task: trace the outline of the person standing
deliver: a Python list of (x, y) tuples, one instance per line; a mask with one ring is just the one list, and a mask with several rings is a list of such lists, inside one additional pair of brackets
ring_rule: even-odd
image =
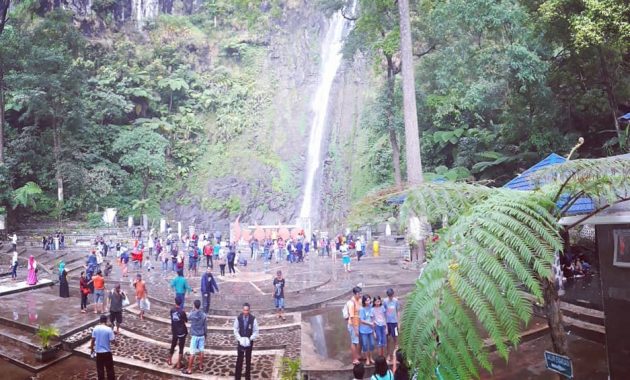
[(104, 279), (102, 276), (102, 272), (99, 270), (93, 278), (87, 284), (93, 284), (94, 288), (94, 305), (95, 303), (94, 313), (103, 313), (104, 309), (105, 283)]
[[(399, 334), (399, 329), (398, 322), (400, 318), (401, 308), (398, 299), (394, 297), (394, 290), (390, 288), (386, 290), (387, 298), (383, 302), (386, 312), (386, 318), (388, 334), (387, 345), (387, 354), (390, 361), (395, 359), (391, 356), (398, 345), (397, 338)], [(392, 343), (390, 346), (390, 336)]]
[(200, 290), (202, 294), (204, 312), (208, 315), (209, 311), (211, 300), (211, 295), (219, 290), (218, 286), (211, 272), (211, 267), (207, 267), (206, 272), (202, 275), (201, 279), (201, 283)]
[(353, 288), (353, 296), (346, 304), (347, 310), (348, 312), (347, 327), (350, 337), (351, 346), (350, 347), (353, 365), (359, 364), (359, 330), (360, 320), (361, 298), (362, 289), (357, 286)]
[(224, 252), (220, 252), (218, 260), (220, 271), (220, 275), (221, 277), (225, 276), (225, 272), (226, 262), (225, 254)]
[(115, 336), (111, 328), (107, 324), (107, 315), (101, 315), (99, 321), (100, 323), (93, 329), (90, 347), (91, 354), (96, 354), (96, 363), (98, 380), (105, 380), (105, 371), (107, 371), (107, 380), (114, 380), (115, 378), (113, 358), (110, 344), (116, 344)]
[(243, 361), (245, 358), (245, 379), (250, 380), (251, 378), (251, 356), (254, 342), (257, 338), (259, 334), (258, 322), (254, 316), (250, 314), (250, 306), (247, 302), (243, 304), (242, 312), (235, 320), (233, 326), (234, 335), (237, 341), (237, 357), (235, 375), (235, 380), (241, 380)]
[(177, 369), (181, 369), (185, 341), (188, 331), (186, 325), (187, 321), (187, 316), (183, 308), (183, 302), (181, 298), (175, 297), (175, 306), (170, 311), (170, 315), (172, 335), (171, 348), (170, 346), (169, 355), (167, 359), (167, 363), (169, 366), (173, 366), (172, 358), (175, 351), (175, 347), (178, 346), (179, 352), (175, 366)]
[(134, 279), (133, 285), (135, 289), (135, 295), (138, 309), (140, 310), (140, 320), (143, 320), (144, 314), (147, 308), (147, 296), (148, 294), (145, 281), (142, 280), (142, 276), (138, 273), (135, 280)]
[(236, 254), (233, 246), (230, 246), (228, 256), (227, 254), (227, 259), (229, 274), (233, 277), (234, 277), (236, 273), (235, 272), (234, 261), (235, 263)]
[(346, 272), (351, 272), (350, 265), (351, 260), (350, 257), (348, 250), (348, 245), (344, 243), (340, 245), (340, 249), (342, 256), (342, 263)]
[(60, 297), (62, 298), (66, 298), (70, 297), (69, 292), (69, 285), (67, 279), (67, 272), (65, 268), (65, 263), (62, 259), (59, 264), (59, 289)]
[(184, 278), (183, 273), (179, 273), (171, 282), (171, 288), (174, 290), (176, 298), (179, 298), (181, 301), (181, 306), (182, 310), (184, 309), (186, 293), (192, 292), (192, 288), (189, 285), (186, 279)]
[(13, 255), (11, 261), (11, 276), (13, 281), (16, 281), (17, 279), (18, 256), (18, 252), (14, 250)]
[(374, 316), (370, 295), (363, 295), (362, 300), (362, 307), (360, 311), (360, 324), (359, 329), (362, 353), (365, 354), (366, 365), (370, 365), (373, 364), (372, 354), (374, 349)]
[(377, 355), (385, 356), (385, 348), (387, 339), (386, 308), (382, 305), (382, 301), (380, 296), (375, 296), (373, 302), (374, 321), (375, 325), (374, 327), (376, 335), (375, 345), (377, 350)]
[(274, 291), (273, 298), (274, 296), (275, 305), (278, 315), (278, 317), (284, 321), (286, 320), (283, 314), (285, 305), (284, 298), (284, 294), (285, 280), (282, 275), (282, 271), (278, 269), (276, 276), (273, 281)]
[(183, 374), (192, 374), (192, 370), (195, 356), (199, 356), (199, 369), (202, 370), (203, 366), (205, 339), (207, 335), (207, 315), (200, 310), (201, 304), (200, 300), (194, 300), (194, 310), (189, 314), (188, 319), (191, 325), (190, 332), (191, 336), (190, 345), (190, 354), (188, 364), (188, 368), (183, 370)]
[(37, 263), (33, 255), (30, 255), (28, 263), (28, 269), (27, 284), (30, 285), (36, 285), (38, 281), (37, 276)]
[(112, 326), (116, 325), (116, 333), (119, 333), (119, 329), (122, 322), (123, 316), (123, 301), (126, 297), (125, 293), (120, 290), (120, 284), (116, 284), (115, 288), (110, 293), (108, 297), (109, 301), (110, 319)]
[(357, 238), (357, 240), (355, 244), (356, 253), (357, 257), (357, 261), (361, 261), (360, 260), (363, 255), (363, 246), (361, 238)]
[(86, 313), (87, 311), (87, 305), (88, 295), (90, 294), (90, 290), (85, 272), (82, 271), (80, 275), (80, 283), (81, 305), (81, 313)]
[(206, 258), (206, 262), (207, 268), (213, 269), (213, 250), (212, 246), (209, 241), (204, 245), (203, 249), (203, 253)]

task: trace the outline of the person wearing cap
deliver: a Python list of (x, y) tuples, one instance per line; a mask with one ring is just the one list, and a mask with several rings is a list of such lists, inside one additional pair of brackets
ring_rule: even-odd
[(110, 319), (112, 326), (116, 325), (116, 333), (119, 333), (119, 328), (122, 323), (123, 301), (126, 297), (125, 293), (121, 291), (120, 284), (116, 284), (115, 288), (111, 291), (108, 297), (110, 314)]
[(100, 315), (99, 324), (93, 329), (90, 346), (91, 355), (95, 354), (98, 380), (105, 380), (105, 371), (107, 371), (107, 380), (114, 380), (115, 378), (113, 358), (110, 344), (116, 344), (115, 336), (111, 328), (107, 324), (107, 315)]
[(203, 305), (204, 311), (208, 315), (211, 301), (211, 294), (217, 292), (218, 294), (219, 289), (215, 279), (214, 278), (211, 271), (212, 267), (207, 267), (206, 272), (202, 275), (201, 279), (200, 290), (202, 294)]

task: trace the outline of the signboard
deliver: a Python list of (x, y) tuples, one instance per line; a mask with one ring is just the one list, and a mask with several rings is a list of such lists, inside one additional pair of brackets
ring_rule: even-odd
[(565, 356), (560, 355), (546, 350), (544, 354), (545, 358), (546, 368), (550, 370), (560, 374), (570, 379), (574, 378), (573, 377), (573, 371), (572, 362), (570, 358)]

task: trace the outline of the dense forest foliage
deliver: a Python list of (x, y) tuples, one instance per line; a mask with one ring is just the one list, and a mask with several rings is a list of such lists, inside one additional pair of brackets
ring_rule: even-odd
[[(628, 152), (629, 125), (618, 118), (630, 110), (630, 5), (622, 0), (582, 0), (516, 1), (456, 0), (452, 1), (412, 0), (412, 18), (418, 111), (421, 132), (422, 158), (428, 178), (434, 178), (490, 180), (496, 185), (501, 185), (551, 152), (566, 155), (582, 135), (586, 143), (576, 154), (582, 157), (599, 157)], [(364, 164), (353, 177), (358, 179), (354, 194), (359, 197), (374, 187), (391, 186), (404, 171), (403, 145), (402, 100), (399, 82), (400, 74), (398, 14), (395, 2), (384, 0), (359, 0), (354, 14), (351, 0), (326, 0), (324, 5), (330, 10), (343, 9), (346, 16), (357, 20), (345, 47), (346, 57), (351, 60), (357, 49), (373, 58), (375, 72), (383, 79), (382, 85), (373, 95), (372, 105), (366, 109), (362, 125), (367, 139), (362, 152)]]
[[(162, 200), (174, 197), (180, 188), (201, 189), (200, 180), (220, 174), (238, 156), (247, 161), (253, 155), (278, 168), (273, 187), (279, 197), (295, 198), (299, 195), (286, 163), (257, 138), (242, 139), (244, 135), (264, 137), (265, 111), (275, 88), (260, 81), (261, 61), (270, 51), (260, 36), (273, 29), (280, 29), (288, 1), (209, 0), (201, 3), (200, 9), (180, 15), (162, 14), (139, 31), (133, 25), (123, 24), (114, 19), (116, 1), (94, 1), (90, 22), (67, 10), (36, 1), (13, 1), (0, 36), (0, 76), (2, 127), (0, 145), (0, 202), (6, 209), (54, 216), (84, 214), (106, 207), (158, 215)], [(628, 152), (630, 129), (619, 117), (630, 110), (630, 7), (624, 0), (455, 0), (451, 1), (411, 0), (418, 112), (425, 175), (459, 179), (492, 180), (497, 186), (553, 151), (565, 155), (582, 135), (586, 142), (577, 154), (587, 158)], [(398, 14), (394, 0), (321, 0), (317, 3), (327, 14), (340, 10), (355, 23), (343, 49), (346, 61), (368, 56), (373, 69), (364, 76), (378, 78), (362, 115), (356, 141), (360, 165), (352, 165), (351, 192), (355, 200), (372, 190), (405, 181), (405, 165), (400, 68)], [(239, 198), (207, 199), (204, 208), (240, 211)]]
[[(49, 9), (41, 2), (14, 2), (0, 40), (0, 81), (4, 109), (0, 201), (6, 209), (52, 216), (68, 216), (96, 211), (105, 207), (117, 207), (125, 214), (142, 212), (157, 216), (161, 201), (184, 187), (197, 188), (197, 181), (226, 170), (229, 144), (242, 144), (246, 149), (261, 150), (247, 141), (236, 141), (246, 131), (254, 133), (261, 123), (260, 113), (270, 96), (258, 79), (261, 58), (267, 52), (255, 35), (271, 28), (271, 20), (281, 17), (281, 8), (273, 2), (263, 9), (252, 6), (246, 1), (207, 1), (192, 15), (163, 14), (140, 31), (111, 19), (114, 2), (98, 2), (91, 20), (77, 28), (76, 14), (60, 8)], [(226, 208), (238, 211), (238, 199), (208, 200), (207, 208)], [(275, 157), (267, 152), (258, 152), (270, 162)]]

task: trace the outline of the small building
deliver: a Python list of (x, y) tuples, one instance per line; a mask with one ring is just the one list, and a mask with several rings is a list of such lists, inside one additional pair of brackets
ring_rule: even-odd
[[(606, 343), (609, 369), (610, 379), (630, 379), (630, 328), (628, 322), (630, 315), (630, 200), (612, 206), (582, 222), (595, 226), (597, 252), (599, 259), (599, 266), (602, 290), (603, 309), (605, 316)], [(559, 221), (563, 225), (571, 225), (579, 221), (584, 215), (564, 217)]]

